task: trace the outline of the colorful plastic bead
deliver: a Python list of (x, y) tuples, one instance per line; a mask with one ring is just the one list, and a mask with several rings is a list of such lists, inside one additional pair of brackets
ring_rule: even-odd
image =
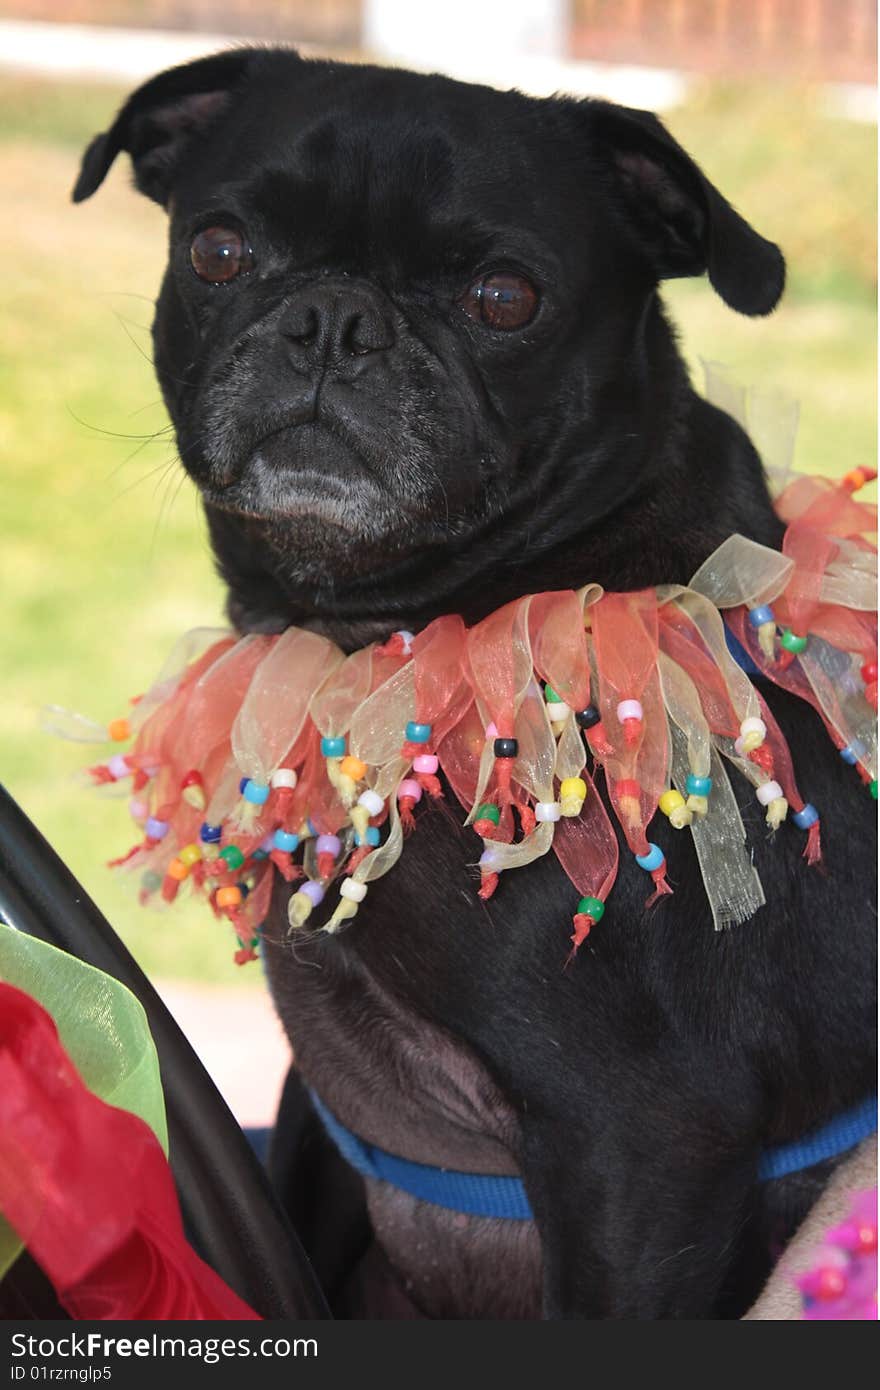
[(423, 790), (420, 784), (413, 779), (404, 779), (399, 785), (397, 792), (398, 800), (409, 799), (416, 803), (420, 801), (423, 794)]
[(775, 617), (772, 609), (767, 605), (759, 605), (749, 611), (748, 619), (752, 627), (757, 629), (769, 623), (775, 623)]
[(320, 905), (325, 895), (325, 891), (321, 884), (314, 880), (307, 880), (300, 888), (297, 892), (304, 895), (310, 902), (313, 907)]
[(133, 819), (137, 821), (143, 820), (148, 813), (148, 807), (146, 803), (135, 798), (129, 801), (128, 807), (129, 812)]
[(712, 787), (712, 779), (708, 777), (703, 777), (692, 774), (688, 774), (686, 781), (686, 791), (689, 796), (707, 797), (711, 791)]
[(594, 705), (590, 705), (583, 710), (576, 712), (575, 718), (578, 725), (582, 730), (587, 730), (593, 727), (601, 721), (601, 715), (598, 709)]
[(878, 779), (871, 780), (869, 787), (871, 795), (876, 801), (878, 798)]
[(413, 770), (417, 773), (424, 775), (435, 775), (439, 768), (439, 760), (437, 756), (432, 754), (420, 754), (415, 757), (413, 761)]
[(202, 859), (202, 851), (198, 845), (194, 843), (190, 843), (181, 849), (178, 854), (178, 858), (189, 867), (198, 862)]
[(228, 885), (218, 889), (216, 893), (216, 903), (219, 908), (231, 908), (239, 906), (243, 899), (242, 889), (236, 885)]
[(204, 843), (209, 844), (218, 843), (222, 837), (222, 826), (218, 825), (211, 825), (206, 822), (201, 825), (200, 832), (200, 840)]
[(860, 669), (861, 680), (867, 685), (878, 680), (878, 665), (876, 661), (872, 661), (862, 665)]
[(405, 735), (407, 741), (411, 743), (421, 744), (425, 744), (429, 742), (432, 734), (432, 725), (425, 723), (420, 723), (413, 721), (409, 721), (406, 726)]
[(557, 802), (549, 802), (547, 803), (537, 802), (534, 808), (535, 818), (538, 823), (553, 823), (558, 822), (561, 818), (561, 805)]
[(322, 737), (320, 747), (322, 756), (327, 757), (341, 758), (345, 755), (346, 747), (346, 741), (344, 736), (338, 736), (334, 737)]
[(151, 893), (159, 890), (162, 885), (162, 876), (153, 870), (146, 870), (142, 875), (140, 881), (141, 890), (145, 893)]
[(807, 830), (819, 821), (819, 814), (815, 807), (810, 803), (806, 803), (801, 811), (793, 813), (792, 819), (797, 826), (803, 830)]
[(767, 730), (764, 721), (756, 716), (750, 716), (743, 720), (740, 726), (740, 740), (737, 740), (737, 751), (746, 754), (761, 746), (766, 738)]
[(588, 788), (583, 778), (579, 777), (570, 777), (561, 780), (559, 796), (562, 815), (567, 817), (579, 815), (587, 795)]
[(360, 759), (350, 754), (343, 758), (340, 764), (340, 772), (355, 782), (360, 781), (365, 775), (367, 771), (367, 764)]
[(643, 708), (641, 704), (638, 700), (628, 699), (620, 702), (617, 706), (616, 712), (618, 720), (621, 724), (625, 724), (628, 720), (641, 721), (643, 718)]
[(364, 836), (357, 834), (355, 836), (355, 843), (357, 847), (361, 847), (365, 845), (371, 848), (375, 848), (379, 845), (381, 838), (381, 833), (378, 827), (368, 826)]
[(671, 787), (659, 797), (658, 807), (661, 813), (669, 817), (673, 811), (685, 805), (685, 799), (679, 791)]
[(234, 871), (241, 867), (244, 862), (245, 856), (239, 847), (234, 845), (228, 845), (221, 850), (218, 857), (223, 860), (230, 871)]
[(250, 803), (256, 805), (264, 805), (268, 799), (270, 794), (270, 785), (248, 778), (242, 790), (243, 798)]
[(500, 865), (500, 860), (496, 851), (492, 849), (486, 849), (478, 860), (478, 865), (482, 873), (489, 873), (498, 872)]
[(167, 833), (169, 828), (169, 823), (161, 820), (155, 817), (149, 817), (145, 826), (145, 832), (147, 837), (152, 840), (159, 841), (163, 839)]
[(299, 836), (294, 833), (285, 831), (279, 828), (274, 833), (272, 840), (272, 847), (285, 853), (292, 853), (298, 848), (300, 841)]
[(108, 725), (108, 735), (110, 740), (120, 742), (127, 741), (131, 736), (131, 727), (129, 721), (124, 718), (119, 718), (111, 721)]
[(644, 855), (635, 855), (637, 864), (644, 870), (648, 872), (653, 872), (661, 868), (665, 862), (665, 857), (662, 851), (656, 844), (649, 842), (648, 854)]
[(798, 654), (804, 651), (808, 643), (808, 637), (796, 634), (789, 628), (785, 628), (779, 638), (781, 646), (790, 653)]
[(340, 896), (355, 903), (360, 903), (365, 897), (367, 893), (367, 884), (358, 881), (351, 877), (347, 877), (341, 884), (339, 890)]
[(603, 902), (597, 898), (590, 896), (584, 896), (579, 901), (577, 911), (579, 915), (587, 915), (591, 917), (594, 923), (598, 923), (604, 915), (605, 910), (605, 906)]
[(866, 751), (865, 745), (859, 740), (855, 739), (852, 743), (840, 750), (840, 756), (848, 765), (855, 766), (864, 755)]
[(357, 804), (366, 809), (370, 817), (378, 816), (382, 811), (384, 807), (384, 802), (382, 797), (378, 793), (371, 789), (367, 789), (359, 796)]
[(174, 857), (169, 863), (166, 869), (166, 876), (171, 879), (180, 882), (186, 879), (190, 871), (189, 866), (178, 857)]
[(395, 634), (401, 641), (404, 654), (411, 655), (412, 645), (414, 638), (414, 634), (407, 630), (400, 630)]
[(270, 780), (272, 789), (284, 789), (293, 790), (297, 786), (298, 780), (298, 775), (293, 769), (285, 768), (280, 768), (273, 773)]
[(784, 794), (782, 788), (776, 781), (771, 780), (762, 784), (756, 788), (756, 796), (761, 805), (765, 806), (769, 806), (772, 801), (783, 798)]
[(316, 850), (319, 855), (324, 854), (330, 854), (334, 859), (339, 855), (341, 848), (341, 844), (340, 840), (336, 835), (330, 834), (325, 834), (317, 837), (316, 844)]
[(518, 741), (514, 738), (496, 737), (494, 741), (493, 748), (494, 756), (498, 758), (515, 759), (518, 754)]
[(130, 775), (132, 770), (127, 761), (124, 755), (115, 755), (108, 760), (106, 765), (110, 774), (115, 781), (119, 781)]

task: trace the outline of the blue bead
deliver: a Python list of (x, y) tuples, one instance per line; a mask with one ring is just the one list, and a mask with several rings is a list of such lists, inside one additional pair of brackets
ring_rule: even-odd
[(766, 623), (775, 622), (775, 616), (772, 609), (766, 605), (760, 605), (750, 610), (749, 615), (749, 622), (754, 628), (758, 628)]
[(355, 840), (356, 846), (360, 847), (365, 844), (374, 848), (379, 845), (381, 837), (379, 827), (368, 826), (365, 839), (356, 833)]
[(169, 823), (154, 817), (151, 817), (146, 820), (145, 831), (147, 837), (154, 840), (161, 840), (167, 834), (169, 827)]
[(432, 732), (432, 726), (429, 724), (424, 724), (411, 721), (406, 724), (406, 740), (412, 743), (425, 744), (430, 740)]
[(852, 743), (846, 747), (840, 750), (840, 756), (848, 765), (855, 765), (864, 754), (866, 750), (864, 745), (859, 739), (854, 739)]
[(239, 779), (239, 793), (243, 795), (247, 786), (249, 780), (246, 776)]
[(318, 832), (316, 827), (311, 819), (306, 819), (306, 826), (309, 832), (313, 837), (317, 836)]
[(803, 830), (807, 830), (819, 821), (819, 815), (815, 807), (810, 803), (806, 803), (800, 812), (793, 813), (792, 819), (797, 826)]
[(321, 752), (324, 757), (341, 757), (345, 755), (346, 747), (346, 741), (344, 736), (340, 737), (322, 737), (321, 742)]
[(240, 882), (235, 886), (237, 886), (242, 896), (242, 900), (246, 899), (250, 892), (251, 891), (247, 884)]
[(268, 855), (267, 851), (260, 849), (254, 850), (251, 857), (255, 861), (263, 861), (267, 859)]
[(636, 862), (643, 869), (648, 872), (652, 872), (662, 867), (665, 861), (665, 857), (661, 849), (656, 845), (649, 841), (649, 854), (641, 856), (636, 855)]
[(200, 831), (200, 840), (204, 843), (218, 843), (222, 837), (222, 826), (216, 825), (211, 825), (206, 822), (202, 824)]
[(299, 844), (299, 836), (294, 833), (289, 833), (277, 828), (274, 834), (273, 839), (274, 847), (279, 850), (290, 853), (294, 852), (297, 848)]
[(712, 788), (712, 779), (708, 777), (701, 777), (693, 774), (689, 774), (686, 779), (686, 791), (688, 795), (707, 797), (710, 793)]
[(242, 788), (242, 792), (245, 799), (252, 804), (259, 805), (263, 805), (268, 799), (270, 792), (270, 786), (267, 784), (263, 784), (251, 779), (245, 779), (245, 783)]

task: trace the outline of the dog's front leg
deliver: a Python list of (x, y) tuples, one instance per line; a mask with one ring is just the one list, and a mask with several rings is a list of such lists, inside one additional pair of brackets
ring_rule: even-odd
[[(730, 1115), (700, 1111), (693, 1098), (671, 1094), (668, 1086), (640, 1110), (620, 1088), (575, 1123), (570, 1118), (533, 1114), (523, 1123), (523, 1173), (541, 1238), (544, 1270), (544, 1317), (552, 1318), (664, 1320), (713, 1317), (720, 1289), (733, 1263), (754, 1179), (757, 1145), (734, 1133)], [(644, 1088), (635, 1089), (644, 1101)]]

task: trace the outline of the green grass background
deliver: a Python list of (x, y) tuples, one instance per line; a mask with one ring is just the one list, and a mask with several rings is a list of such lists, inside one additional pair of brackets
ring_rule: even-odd
[[(164, 214), (131, 191), (123, 160), (95, 199), (75, 209), (68, 200), (80, 152), (93, 133), (106, 127), (124, 92), (7, 77), (0, 88), (0, 184), (4, 230), (4, 292), (0, 300), (0, 449), (4, 526), (0, 560), (3, 666), (0, 777), (88, 889), (150, 974), (254, 985), (259, 972), (234, 969), (228, 933), (204, 909), (182, 906), (167, 914), (143, 912), (127, 886), (103, 869), (103, 860), (132, 843), (124, 805), (78, 786), (75, 771), (104, 751), (48, 739), (38, 729), (39, 706), (53, 701), (105, 720), (125, 712), (127, 697), (142, 690), (183, 628), (222, 620), (222, 593), (212, 568), (195, 492), (176, 465), (150, 363), (149, 322), (163, 262)], [(667, 122), (717, 185), (762, 233), (781, 243), (789, 261), (789, 289), (782, 307), (766, 321), (743, 320), (726, 309), (703, 282), (676, 283), (666, 294), (690, 363), (703, 357), (728, 363), (746, 381), (783, 389), (802, 401), (797, 463), (807, 470), (838, 472), (875, 459), (875, 128), (828, 118), (816, 93), (801, 88), (716, 84), (699, 89)]]

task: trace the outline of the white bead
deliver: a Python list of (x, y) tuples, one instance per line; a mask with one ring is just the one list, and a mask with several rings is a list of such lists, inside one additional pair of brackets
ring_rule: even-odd
[(367, 884), (356, 881), (354, 878), (349, 877), (343, 880), (339, 890), (342, 897), (359, 904), (365, 897), (367, 893)]
[(298, 775), (294, 770), (286, 768), (280, 768), (271, 776), (271, 787), (274, 789), (284, 788), (285, 789), (293, 789), (297, 786), (298, 780)]
[(617, 718), (621, 724), (627, 719), (643, 720), (643, 708), (639, 701), (633, 699), (629, 699), (620, 702), (617, 707)]
[(490, 849), (486, 849), (478, 860), (480, 869), (484, 872), (493, 872), (499, 869), (500, 863), (496, 852)]
[(372, 818), (380, 814), (384, 806), (384, 801), (378, 793), (371, 789), (367, 789), (358, 797), (358, 804), (366, 809)]
[(767, 730), (764, 721), (757, 717), (748, 717), (741, 722), (740, 729), (740, 734), (744, 737), (751, 733), (755, 733), (759, 734), (762, 740), (766, 737)]
[(756, 795), (758, 800), (763, 806), (767, 806), (773, 801), (783, 797), (784, 793), (780, 785), (774, 781), (769, 781), (759, 786), (756, 790)]
[(399, 630), (396, 635), (402, 640), (404, 652), (407, 656), (411, 653), (412, 643), (414, 639), (414, 634), (407, 630)]
[(546, 707), (549, 720), (554, 723), (564, 721), (568, 716), (570, 712), (569, 706), (562, 702), (547, 702)]
[(535, 808), (535, 817), (537, 822), (558, 822), (561, 816), (561, 805), (557, 802), (551, 802), (549, 803), (536, 803)]
[(734, 741), (734, 749), (739, 756), (743, 758), (747, 756), (746, 751), (743, 745), (743, 740), (741, 736)]

